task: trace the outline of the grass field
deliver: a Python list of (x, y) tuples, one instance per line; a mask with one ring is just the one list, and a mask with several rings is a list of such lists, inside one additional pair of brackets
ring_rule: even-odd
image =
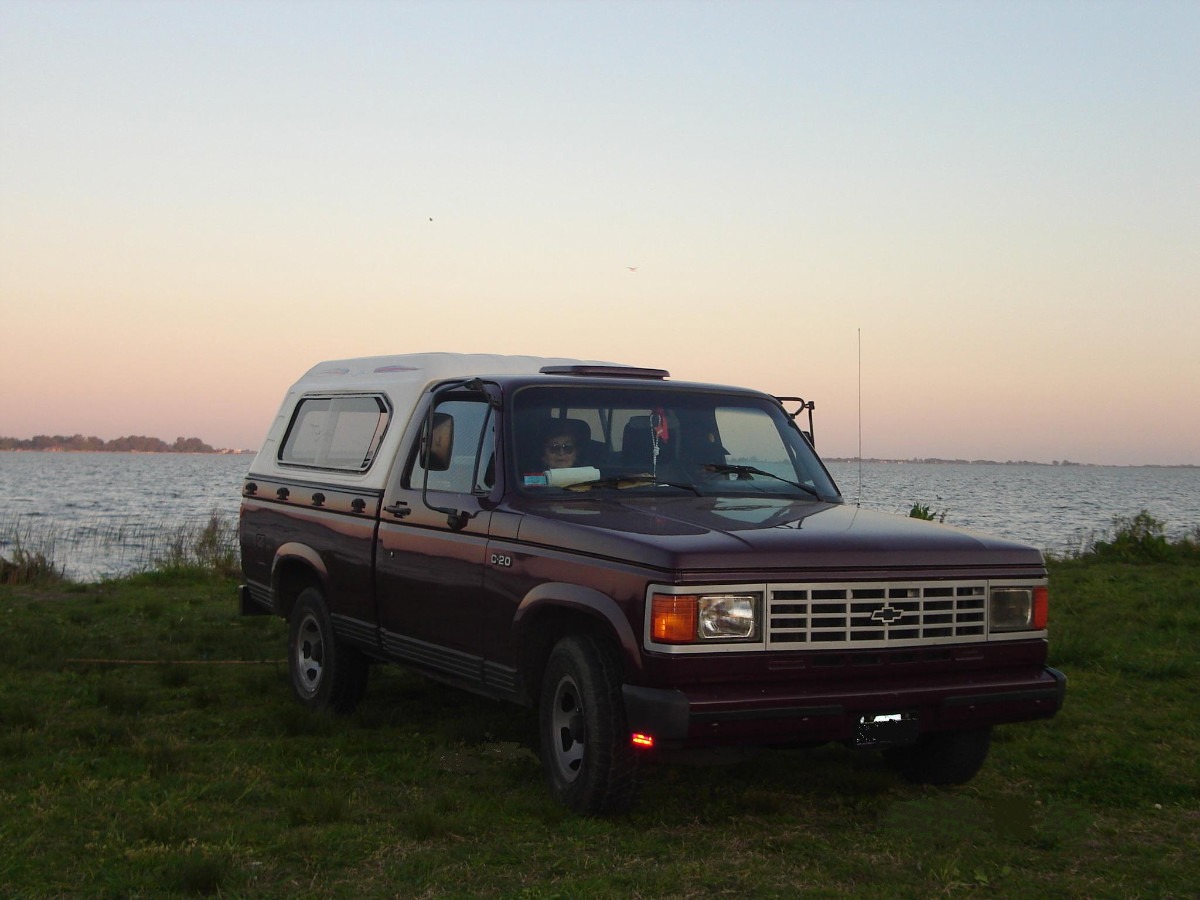
[(813, 896), (1194, 897), (1200, 883), (1200, 558), (1184, 553), (1149, 563), (1115, 552), (1052, 564), (1051, 661), (1070, 675), (1066, 707), (1055, 720), (1000, 728), (985, 770), (967, 787), (939, 790), (908, 786), (875, 756), (838, 747), (770, 751), (717, 767), (666, 765), (652, 769), (639, 811), (622, 819), (574, 818), (549, 798), (535, 753), (533, 713), (453, 691), (390, 667), (376, 667), (364, 706), (346, 720), (303, 714), (291, 698), (283, 655), (283, 622), (235, 615), (235, 580), (186, 566), (92, 586), (53, 582), (0, 586), (4, 660), (0, 685), (0, 896), (413, 896), (596, 897)]

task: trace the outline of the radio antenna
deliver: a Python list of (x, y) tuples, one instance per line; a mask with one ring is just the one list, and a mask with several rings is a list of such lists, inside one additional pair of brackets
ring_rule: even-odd
[(862, 353), (861, 326), (858, 330), (858, 481), (857, 506), (861, 507), (863, 490), (863, 460), (862, 437)]

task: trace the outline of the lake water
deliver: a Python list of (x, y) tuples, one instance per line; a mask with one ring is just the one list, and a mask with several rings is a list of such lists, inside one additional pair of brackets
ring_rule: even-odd
[(149, 566), (164, 553), (171, 536), (183, 529), (201, 529), (214, 513), (229, 524), (236, 521), (240, 499), (241, 482), (253, 459), (251, 455), (180, 454), (0, 452), (0, 555), (17, 538), (27, 550), (45, 552), (71, 579), (89, 581), (122, 574)]
[[(173, 530), (202, 527), (214, 513), (231, 524), (236, 520), (242, 479), (252, 460), (250, 455), (0, 452), (0, 555), (18, 537), (27, 549), (47, 551), (70, 578), (87, 581), (125, 573), (149, 565)], [(928, 506), (949, 524), (1017, 539), (1057, 554), (1076, 552), (1110, 533), (1114, 516), (1129, 517), (1144, 509), (1166, 525), (1168, 536), (1179, 539), (1200, 525), (1200, 468), (1078, 467), (1019, 465), (866, 463), (860, 468), (857, 463), (831, 463), (830, 468), (848, 502), (883, 511), (905, 516), (915, 502)]]
[[(1171, 540), (1188, 536), (1200, 525), (1200, 468), (1117, 467), (960, 464), (873, 463), (861, 466), (861, 506), (906, 515), (915, 502), (928, 506), (940, 516), (944, 511), (947, 524), (1017, 539), (1059, 555), (1080, 550), (1111, 534), (1114, 517), (1132, 517), (1144, 509), (1164, 525)], [(860, 500), (858, 463), (833, 463), (828, 465), (849, 504)]]

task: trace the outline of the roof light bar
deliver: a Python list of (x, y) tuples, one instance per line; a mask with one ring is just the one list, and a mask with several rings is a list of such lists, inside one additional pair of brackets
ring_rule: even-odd
[(552, 365), (543, 367), (538, 371), (543, 374), (627, 378), (639, 378), (660, 380), (670, 377), (669, 371), (663, 369), (628, 366), (584, 365)]

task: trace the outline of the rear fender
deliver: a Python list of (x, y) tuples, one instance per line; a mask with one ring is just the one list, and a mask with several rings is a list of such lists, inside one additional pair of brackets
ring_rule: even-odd
[(299, 543), (285, 543), (277, 550), (272, 565), (271, 583), (275, 610), (284, 616), (288, 615), (295, 597), (304, 586), (313, 585), (319, 587), (326, 598), (330, 596), (328, 570), (320, 555), (309, 546)]

